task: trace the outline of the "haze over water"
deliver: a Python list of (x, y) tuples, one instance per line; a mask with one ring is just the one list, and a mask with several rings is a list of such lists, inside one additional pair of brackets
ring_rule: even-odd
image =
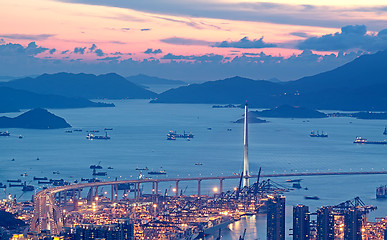
[[(73, 181), (82, 177), (91, 178), (90, 165), (100, 163), (109, 174), (101, 179), (136, 179), (139, 174), (135, 167), (147, 167), (151, 170), (159, 170), (161, 166), (167, 173), (167, 177), (212, 176), (229, 176), (242, 171), (243, 163), (243, 124), (231, 123), (242, 117), (243, 109), (214, 109), (209, 104), (148, 104), (147, 100), (112, 101), (116, 104), (116, 108), (102, 108), (49, 110), (55, 114), (64, 118), (76, 129), (83, 129), (82, 132), (65, 133), (65, 129), (53, 130), (3, 129), (11, 131), (11, 137), (0, 137), (1, 155), (0, 182), (6, 183), (7, 179), (21, 179), (37, 186), (36, 181), (32, 181), (33, 176)], [(249, 151), (250, 169), (255, 175), (261, 165), (263, 174), (291, 172), (362, 171), (383, 170), (386, 165), (387, 145), (357, 145), (352, 143), (356, 136), (361, 136), (370, 140), (384, 140), (382, 133), (387, 121), (377, 120), (360, 120), (349, 118), (329, 118), (327, 119), (266, 119), (271, 122), (264, 124), (249, 124)], [(285, 194), (287, 198), (287, 229), (291, 228), (292, 206), (299, 203), (309, 205), (312, 212), (321, 205), (335, 205), (358, 196), (367, 204), (377, 205), (378, 210), (370, 215), (371, 221), (376, 216), (385, 217), (387, 212), (387, 201), (376, 201), (375, 190), (377, 186), (387, 184), (386, 175), (344, 175), (342, 176), (325, 176), (303, 177), (302, 186), (309, 190), (295, 190)], [(265, 214), (232, 224), (223, 239), (236, 239), (246, 227), (248, 239), (265, 239)], [(190, 141), (179, 139), (167, 142), (166, 136), (169, 130), (192, 132), (196, 136)], [(96, 135), (104, 134), (103, 128), (114, 128), (109, 133), (112, 139), (108, 141), (86, 140), (87, 130), (100, 130)], [(33, 193), (22, 194), (20, 188), (8, 188), (0, 195), (2, 199), (9, 193), (16, 194), (19, 200), (30, 200)], [(197, 194), (197, 182), (180, 182), (179, 187), (186, 194)], [(219, 185), (219, 181), (202, 181), (202, 194), (212, 194), (212, 188)], [(310, 130), (323, 130), (329, 134), (328, 138), (309, 138)], [(238, 185), (238, 180), (224, 180), (224, 190), (230, 189)], [(160, 184), (160, 193), (164, 194), (165, 188), (171, 195), (172, 183)], [(271, 178), (276, 182), (290, 187), (285, 178)], [(321, 197), (319, 201), (305, 200), (304, 195)], [(151, 184), (144, 185), (144, 191), (149, 191)], [(54, 175), (52, 171), (59, 171), (60, 175)], [(29, 175), (25, 177), (19, 175), (25, 172)], [(195, 166), (199, 161), (203, 166)], [(6, 116), (20, 115), (13, 113)], [(20, 133), (25, 138), (19, 139)], [(107, 170), (108, 165), (114, 169)]]

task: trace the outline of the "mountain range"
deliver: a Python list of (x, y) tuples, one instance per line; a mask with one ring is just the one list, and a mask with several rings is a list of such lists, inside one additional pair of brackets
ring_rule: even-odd
[(158, 95), (157, 99), (152, 100), (153, 103), (195, 103), (228, 104), (242, 104), (247, 101), (251, 107), (260, 108), (271, 108), (282, 105), (300, 106), (313, 109), (361, 110), (387, 110), (387, 51), (383, 51), (373, 54), (361, 56), (353, 61), (333, 70), (312, 76), (302, 78), (298, 80), (286, 82), (273, 82), (261, 80), (256, 80), (240, 77), (235, 77), (222, 80), (206, 82), (201, 84), (193, 84), (166, 91)]
[(154, 92), (145, 89), (129, 81), (120, 75), (113, 73), (99, 75), (80, 73), (81, 74), (63, 73), (49, 74), (44, 74), (34, 78), (28, 77), (0, 83), (0, 86), (4, 86), (16, 89), (29, 91), (41, 94), (48, 94), (88, 99), (126, 99), (148, 99), (157, 96)]
[(114, 104), (110, 104), (93, 102), (89, 100), (81, 98), (72, 98), (68, 97), (49, 94), (40, 94), (27, 91), (14, 89), (0, 86), (0, 112), (16, 112), (21, 109), (44, 108), (74, 108), (97, 107), (114, 107)]

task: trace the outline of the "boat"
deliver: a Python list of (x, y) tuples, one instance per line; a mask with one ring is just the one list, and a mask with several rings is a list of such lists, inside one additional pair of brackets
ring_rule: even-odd
[(356, 137), (355, 141), (352, 143), (361, 144), (387, 144), (387, 141), (386, 140), (382, 141), (370, 141), (367, 139), (360, 137)]
[(65, 133), (72, 133), (72, 130), (66, 130)]
[(15, 184), (9, 183), (9, 187), (22, 187), (25, 185), (23, 184)]
[(98, 130), (90, 130), (86, 132), (94, 133), (98, 133), (100, 131)]
[(387, 127), (385, 127), (383, 134), (383, 135), (387, 135)]
[(110, 167), (110, 166), (106, 169), (112, 170), (113, 168), (114, 167)]
[(104, 128), (105, 131), (109, 130), (113, 130), (113, 128)]
[(77, 132), (82, 132), (82, 129), (75, 129), (72, 131)]
[(15, 161), (14, 157), (11, 161)]
[(195, 163), (196, 166), (200, 166), (204, 164), (197, 162), (199, 163)]
[(20, 175), (24, 177), (28, 176), (29, 175), (25, 172)]
[(317, 196), (304, 196), (305, 199), (310, 200), (318, 200), (321, 199)]
[[(176, 133), (176, 131), (172, 131), (171, 129), (167, 135), (167, 137), (168, 140), (175, 140), (177, 138), (182, 138), (189, 139), (194, 138), (194, 135), (191, 133), (186, 133), (184, 130), (183, 134)], [(168, 138), (172, 138), (170, 139), (168, 139)], [(171, 139), (173, 138), (175, 139)]]
[(143, 168), (138, 168), (138, 167), (134, 170), (141, 170), (139, 171), (146, 170), (144, 171), (149, 170), (147, 167)]
[(50, 184), (53, 182), (51, 181), (38, 181), (38, 184)]
[(6, 188), (7, 186), (0, 182), (0, 188)]
[(387, 198), (387, 185), (382, 186), (378, 187), (377, 186), (376, 193), (376, 198)]
[(3, 132), (0, 132), (0, 136), (10, 136), (10, 133), (7, 131)]
[(60, 172), (58, 171), (53, 171), (53, 174), (60, 174)]
[(17, 180), (7, 180), (7, 182), (11, 182), (16, 183), (17, 182), (21, 182), (21, 180), (19, 179), (15, 179)]
[(22, 189), (23, 192), (30, 191), (34, 191), (34, 186), (31, 185), (27, 185), (25, 183)]
[(100, 162), (98, 165), (90, 165), (90, 169), (101, 169), (104, 167), (100, 166)]
[(95, 140), (93, 139), (100, 140), (109, 140), (110, 138), (111, 137), (107, 135), (107, 131), (105, 134), (105, 136), (94, 136), (94, 135), (89, 133), (86, 137), (88, 140)]
[(107, 172), (97, 172), (96, 169), (93, 169), (93, 171), (92, 175), (95, 176), (106, 176), (107, 174)]
[(18, 138), (21, 139), (24, 137), (21, 135), (20, 134)]
[(313, 130), (312, 132), (311, 130), (310, 137), (324, 137), (322, 138), (328, 137), (328, 135), (326, 132), (325, 134), (323, 130), (321, 134), (320, 134), (318, 130), (316, 134)]
[(166, 175), (166, 171), (162, 169), (158, 171), (149, 171), (148, 174), (151, 175)]
[(291, 183), (295, 182), (299, 182), (303, 180), (304, 179), (288, 179), (285, 181)]
[(47, 177), (35, 177), (34, 175), (33, 180), (47, 180)]

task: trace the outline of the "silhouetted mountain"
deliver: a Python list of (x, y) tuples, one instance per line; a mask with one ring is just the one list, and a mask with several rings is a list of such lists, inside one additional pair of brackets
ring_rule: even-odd
[(251, 112), (250, 116), (259, 117), (280, 118), (326, 118), (327, 116), (326, 114), (321, 112), (301, 107), (295, 107), (287, 105), (283, 105), (270, 110), (255, 111)]
[(243, 104), (247, 99), (251, 107), (262, 108), (271, 108), (285, 104), (295, 106), (300, 106), (312, 109), (364, 110), (387, 110), (387, 51), (383, 51), (375, 54), (362, 56), (355, 60), (331, 71), (300, 79), (296, 81), (276, 83), (265, 81), (256, 81), (249, 79), (237, 77), (200, 84), (194, 84), (184, 87), (169, 90), (160, 94), (153, 102), (160, 103), (192, 103)]
[(260, 102), (264, 105), (272, 104), (269, 101), (272, 95), (278, 94), (282, 89), (281, 85), (267, 81), (255, 81), (250, 79), (239, 77), (235, 77), (222, 80), (205, 82), (201, 84), (192, 84), (174, 89), (171, 89), (159, 95), (159, 97), (151, 102), (164, 103), (172, 102), (173, 103), (216, 103), (220, 104), (237, 103), (243, 103), (247, 100), (251, 105), (256, 102)]
[(41, 129), (54, 129), (71, 127), (64, 119), (53, 114), (42, 108), (37, 108), (24, 113), (14, 118), (4, 117), (0, 117), (0, 128), (20, 128)]
[(97, 107), (114, 107), (114, 104), (98, 103), (90, 101), (86, 99), (78, 98), (72, 98), (61, 96), (51, 95), (47, 95), (34, 93), (27, 91), (14, 89), (0, 86), (0, 112), (10, 112), (19, 111), (20, 109), (43, 108), (74, 108)]
[(140, 85), (146, 85), (144, 86), (153, 85), (186, 85), (186, 83), (182, 81), (178, 80), (172, 80), (161, 78), (149, 76), (142, 74), (137, 74), (139, 75), (130, 76), (126, 78), (128, 80), (133, 83)]
[(56, 74), (44, 74), (34, 78), (25, 78), (13, 80), (5, 83), (1, 83), (1, 85), (18, 89), (30, 91), (43, 94), (52, 94), (70, 97), (79, 97), (89, 99), (107, 98), (110, 99), (123, 99), (127, 98), (134, 99), (147, 99), (155, 97), (156, 94), (137, 85), (130, 82), (121, 76), (113, 73), (98, 75), (79, 73), (81, 74), (63, 73), (58, 73)]

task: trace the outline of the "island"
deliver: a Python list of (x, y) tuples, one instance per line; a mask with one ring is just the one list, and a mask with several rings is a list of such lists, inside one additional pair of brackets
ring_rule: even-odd
[[(269, 122), (263, 119), (258, 118), (255, 116), (249, 114), (248, 117), (248, 123), (266, 123)], [(242, 119), (239, 119), (233, 122), (234, 123), (244, 123), (244, 118), (240, 118)]]
[(324, 118), (328, 117), (327, 114), (314, 110), (301, 107), (296, 107), (288, 105), (282, 105), (269, 110), (255, 111), (251, 112), (250, 116), (251, 115), (257, 117), (282, 118)]
[(67, 128), (72, 126), (66, 122), (66, 120), (51, 113), (45, 109), (38, 108), (26, 112), (16, 117), (12, 118), (3, 116), (4, 117), (0, 117), (0, 128), (18, 128), (39, 129), (52, 129)]

